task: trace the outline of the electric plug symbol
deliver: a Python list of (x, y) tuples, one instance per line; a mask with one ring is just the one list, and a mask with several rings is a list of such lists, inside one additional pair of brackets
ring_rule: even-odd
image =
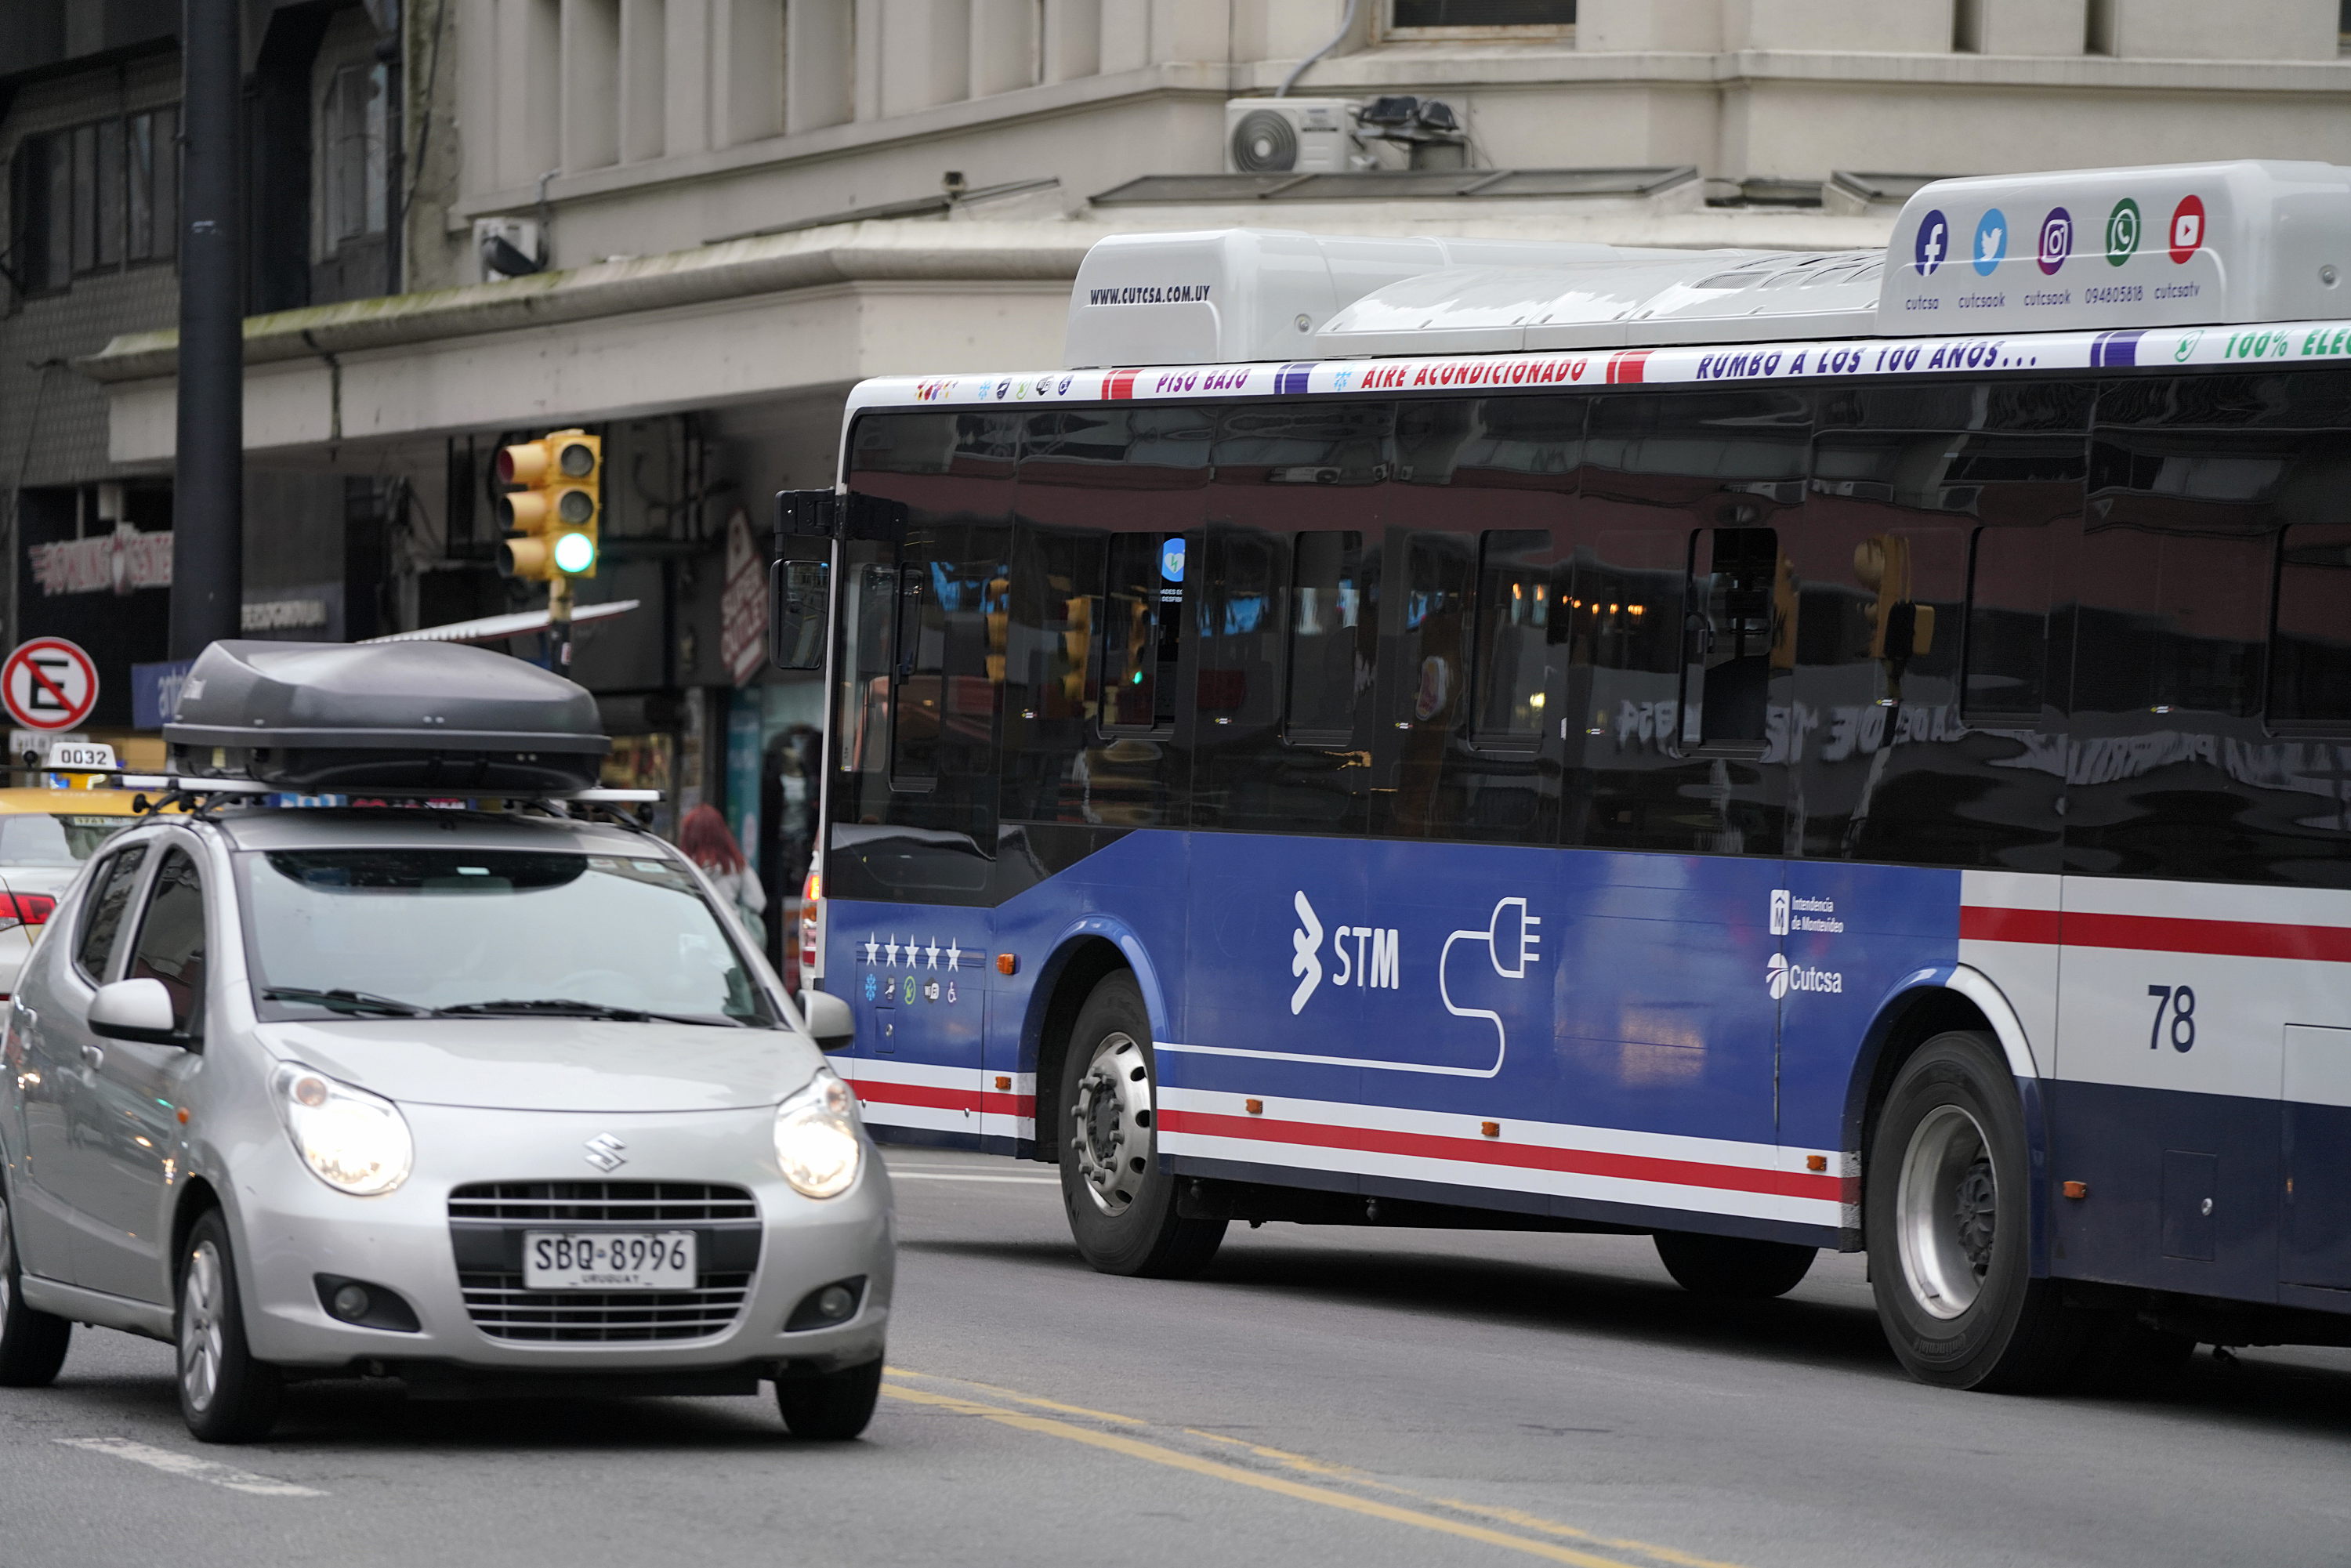
[[(1528, 914), (1525, 898), (1512, 897), (1500, 900), (1493, 910), (1488, 932), (1492, 965), (1497, 974), (1506, 978), (1523, 978), (1527, 967), (1539, 961), (1540, 935), (1533, 929), (1541, 924), (1541, 918)], [(1514, 955), (1507, 963), (1505, 954)]]
[(1529, 913), (1525, 897), (1501, 898), (1493, 908), (1486, 930), (1460, 929), (1449, 935), (1441, 950), (1438, 969), (1440, 999), (1450, 1015), (1480, 1019), (1491, 1023), (1497, 1033), (1497, 1055), (1492, 1067), (1475, 1071), (1475, 1076), (1490, 1077), (1499, 1073), (1507, 1052), (1507, 1028), (1498, 1010), (1461, 1006), (1450, 995), (1447, 964), (1452, 948), (1458, 943), (1479, 943), (1488, 946), (1489, 965), (1499, 977), (1523, 980), (1530, 967), (1540, 961), (1541, 918)]

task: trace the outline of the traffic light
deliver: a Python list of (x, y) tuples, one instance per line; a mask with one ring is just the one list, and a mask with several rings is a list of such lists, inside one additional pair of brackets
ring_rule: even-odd
[(576, 429), (556, 432), (540, 440), (502, 447), (496, 460), (498, 481), (512, 487), (497, 503), (504, 535), (499, 552), (499, 570), (506, 576), (545, 581), (594, 575), (598, 559), (601, 511), (601, 438)]

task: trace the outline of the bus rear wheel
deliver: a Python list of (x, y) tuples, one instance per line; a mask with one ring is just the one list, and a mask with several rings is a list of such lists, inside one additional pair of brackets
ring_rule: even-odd
[(1082, 1007), (1073, 1028), (1060, 1084), (1060, 1171), (1065, 1206), (1074, 1240), (1085, 1260), (1099, 1271), (1118, 1275), (1181, 1278), (1196, 1274), (1211, 1260), (1225, 1233), (1225, 1220), (1186, 1218), (1177, 1213), (1177, 1179), (1160, 1166), (1155, 1154), (1156, 1074), (1148, 1015), (1133, 976), (1119, 972), (1099, 981)]
[(2022, 1109), (2004, 1056), (1995, 1040), (1981, 1031), (1951, 1031), (1928, 1040), (1901, 1068), (1881, 1112), (1866, 1173), (1865, 1225), (1874, 1293), (1882, 1327), (1899, 1361), (1920, 1382), (1956, 1388), (2023, 1392), (2055, 1387), (2080, 1357), (2090, 1325), (2089, 1317), (2061, 1303), (2056, 1281), (2031, 1277), (2029, 1159)]

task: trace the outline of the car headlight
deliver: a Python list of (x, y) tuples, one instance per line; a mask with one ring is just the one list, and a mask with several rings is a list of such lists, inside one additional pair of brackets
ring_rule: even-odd
[(842, 1081), (828, 1071), (820, 1071), (813, 1082), (778, 1105), (772, 1131), (779, 1171), (794, 1189), (810, 1197), (828, 1198), (847, 1191), (857, 1180), (862, 1166), (862, 1147), (853, 1094)]
[(273, 1077), (274, 1099), (281, 1120), (298, 1153), (314, 1175), (335, 1189), (356, 1196), (378, 1196), (396, 1190), (412, 1173), (413, 1140), (403, 1116), (391, 1101), (335, 1081), (300, 1063), (280, 1064)]

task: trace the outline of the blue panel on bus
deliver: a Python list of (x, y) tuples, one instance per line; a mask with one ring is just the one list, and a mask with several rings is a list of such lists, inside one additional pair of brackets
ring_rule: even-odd
[[(1036, 1093), (1033, 989), (1067, 942), (1090, 935), (1118, 944), (1152, 1007), (1170, 1126), (1200, 1130), (1200, 1155), (1282, 1170), (1428, 1175), (1475, 1187), (1705, 1211), (1720, 1195), (1721, 1213), (1834, 1227), (1838, 1188), (1808, 1157), (1841, 1150), (1849, 1085), (1865, 1037), (1891, 995), (1946, 977), (1957, 960), (1960, 873), (1884, 866), (1464, 844), (1136, 831), (991, 911), (833, 901), (826, 984), (861, 1009), (859, 1042), (845, 1062), (882, 1133), (1027, 1138)], [(931, 988), (987, 988), (987, 1040), (977, 1040), (979, 1011)], [(1452, 1124), (1494, 1127), (1489, 1153), (1460, 1150)], [(1232, 1122), (1242, 1099), (1275, 1107), (1259, 1124)], [(998, 951), (1019, 956), (1009, 978), (984, 960)]]

